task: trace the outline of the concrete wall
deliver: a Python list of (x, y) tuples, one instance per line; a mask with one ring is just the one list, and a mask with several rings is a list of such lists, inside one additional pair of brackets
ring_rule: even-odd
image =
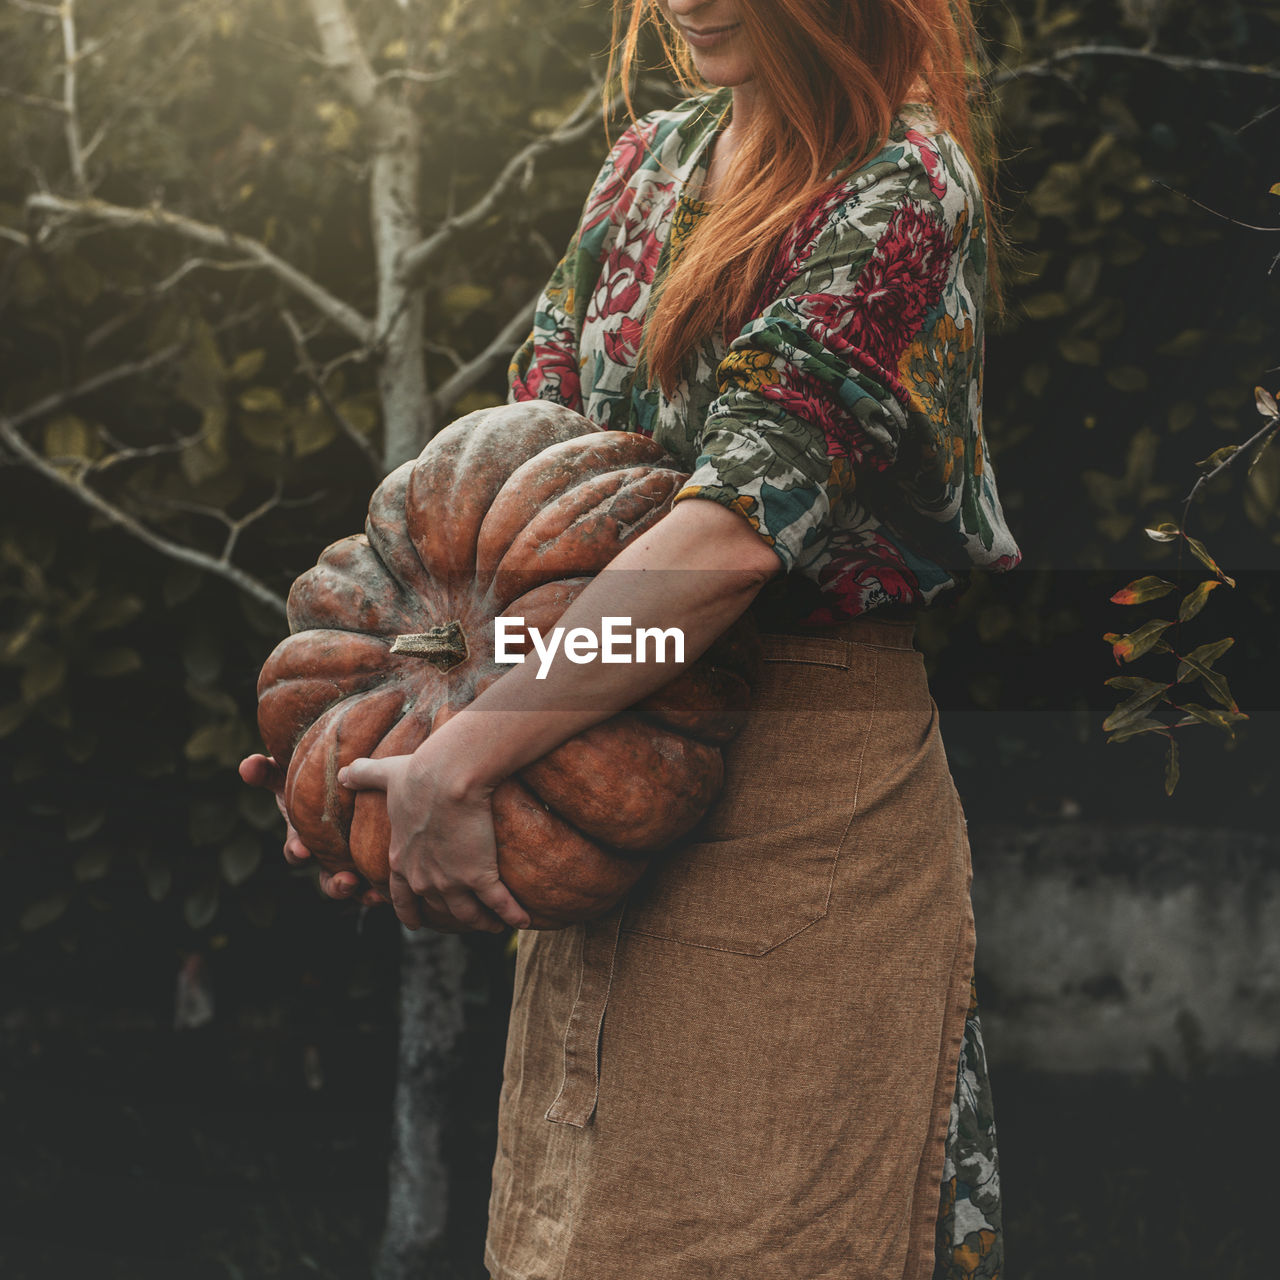
[(992, 1063), (1058, 1072), (1118, 1071), (1140, 1073), (1162, 1064), (1178, 1073), (1278, 1063), (1280, 1052), (1280, 839), (1249, 832), (1152, 827), (1117, 828), (1066, 823), (1037, 829), (971, 828), (970, 837), (974, 868), (973, 898), (978, 938), (976, 963), (979, 1000), (987, 1050)]

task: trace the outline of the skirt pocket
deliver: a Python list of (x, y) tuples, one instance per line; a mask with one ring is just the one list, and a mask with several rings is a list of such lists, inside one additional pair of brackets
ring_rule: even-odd
[(716, 805), (688, 840), (666, 855), (630, 893), (622, 920), (622, 931), (682, 944), (748, 955), (763, 955), (826, 915), (835, 868), (850, 839), (875, 711), (878, 651), (873, 647), (827, 637), (769, 636), (764, 638), (764, 666), (745, 728), (726, 751), (726, 785)]

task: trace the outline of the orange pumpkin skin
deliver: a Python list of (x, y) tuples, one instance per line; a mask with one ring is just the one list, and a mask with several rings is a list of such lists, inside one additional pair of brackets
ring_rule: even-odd
[[(354, 868), (377, 888), (388, 884), (389, 825), (383, 791), (354, 792), (337, 784), (337, 771), (353, 759), (410, 754), (440, 725), (511, 668), (494, 660), (494, 617), (518, 615), (545, 634), (598, 571), (667, 512), (686, 477), (648, 436), (602, 430), (563, 406), (536, 401), (477, 411), (442, 431), (417, 458), (388, 475), (372, 496), (364, 533), (333, 543), (293, 585), (287, 605), (291, 632), (266, 661), (258, 682), (260, 732), (268, 750), (286, 771), (285, 801), (291, 821), (317, 861), (329, 871)], [(500, 785), (492, 798), (500, 877), (529, 913), (535, 928), (557, 928), (610, 910), (640, 877), (652, 855), (691, 830), (714, 802), (724, 780), (721, 751), (744, 722), (758, 648), (746, 622), (733, 627), (703, 658), (629, 710), (572, 738)], [(427, 918), (436, 927), (450, 927), (450, 919)]]

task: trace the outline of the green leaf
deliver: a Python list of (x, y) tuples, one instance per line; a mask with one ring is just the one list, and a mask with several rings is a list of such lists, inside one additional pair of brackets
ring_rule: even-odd
[(1195, 538), (1187, 535), (1186, 541), (1190, 550), (1204, 565), (1217, 575), (1227, 586), (1235, 587), (1235, 580), (1224, 573), (1209, 553), (1202, 542)]
[(33, 932), (52, 924), (63, 915), (69, 903), (69, 896), (65, 893), (57, 893), (40, 899), (28, 905), (20, 917), (19, 928), (24, 932)]
[(1148, 537), (1157, 542), (1171, 542), (1181, 535), (1181, 529), (1174, 523), (1164, 522), (1153, 527), (1149, 527), (1144, 530)]
[(1028, 297), (1023, 304), (1024, 315), (1033, 320), (1049, 319), (1065, 314), (1069, 309), (1068, 301), (1062, 293), (1054, 292), (1045, 292)]
[(253, 377), (260, 371), (264, 362), (266, 353), (265, 348), (260, 348), (241, 353), (233, 362), (228, 371), (228, 377), (234, 381), (243, 381)]
[(57, 417), (46, 425), (43, 434), (43, 446), (45, 457), (52, 459), (73, 459), (91, 460), (96, 454), (97, 438), (88, 425), (79, 417), (70, 414)]
[(1107, 382), (1117, 390), (1125, 392), (1138, 392), (1146, 390), (1149, 384), (1149, 378), (1145, 370), (1138, 366), (1129, 365), (1117, 367), (1108, 371), (1106, 378)]
[(66, 816), (64, 829), (67, 841), (72, 843), (88, 838), (99, 830), (106, 818), (106, 810), (100, 807), (93, 808), (74, 809)]
[(1179, 621), (1186, 621), (1196, 616), (1203, 608), (1211, 592), (1222, 584), (1216, 579), (1209, 579), (1203, 581), (1184, 597), (1179, 607)]
[(35, 660), (29, 664), (23, 673), (20, 684), (24, 701), (30, 705), (40, 701), (58, 690), (64, 682), (66, 671), (66, 660), (60, 653), (49, 650), (39, 654)]
[(157, 860), (149, 863), (146, 867), (144, 873), (147, 894), (153, 902), (159, 903), (168, 895), (172, 886), (172, 871), (169, 865), (162, 861)]
[(128, 647), (116, 647), (94, 655), (89, 664), (89, 670), (92, 675), (102, 678), (115, 678), (141, 669), (143, 665), (141, 656), (136, 649)]
[(284, 401), (279, 391), (275, 388), (263, 386), (254, 386), (246, 389), (239, 394), (238, 401), (241, 408), (251, 413), (279, 413), (284, 411), (285, 407)]
[(16, 702), (0, 709), (0, 739), (7, 737), (18, 729), (25, 721), (27, 713), (27, 708), (23, 702)]
[(1104, 721), (1102, 727), (1105, 732), (1117, 732), (1135, 720), (1145, 717), (1154, 706), (1166, 699), (1171, 686), (1155, 681), (1148, 681), (1129, 698), (1118, 705), (1115, 709)]
[[(1206, 643), (1198, 646), (1185, 656), (1184, 660), (1193, 661), (1209, 668), (1234, 645), (1234, 638), (1227, 637), (1216, 641)], [(1178, 679), (1180, 683), (1183, 677), (1179, 674)]]
[(1172, 796), (1180, 777), (1180, 769), (1178, 749), (1175, 739), (1170, 734), (1166, 758), (1165, 789), (1167, 796)]
[(1137, 691), (1150, 693), (1158, 690), (1163, 691), (1172, 687), (1170, 684), (1136, 676), (1113, 676), (1104, 681), (1107, 686), (1127, 689), (1133, 691)]
[[(1224, 707), (1233, 712), (1238, 712), (1239, 708), (1230, 692), (1226, 678), (1189, 655), (1184, 657), (1178, 668), (1178, 682), (1183, 683), (1195, 677), (1200, 678), (1207, 692)], [(1187, 675), (1182, 674), (1185, 669), (1189, 669)]]
[(1176, 589), (1175, 584), (1153, 575), (1147, 575), (1132, 582), (1127, 586), (1113, 594), (1110, 598), (1111, 602), (1126, 605), (1141, 604), (1161, 597)]
[(219, 883), (215, 880), (190, 892), (184, 901), (183, 916), (189, 927), (196, 930), (204, 929), (216, 916), (219, 903)]
[(1195, 464), (1199, 468), (1206, 471), (1212, 471), (1237, 453), (1241, 446), (1237, 445), (1227, 445), (1216, 450), (1208, 456)]
[(1125, 635), (1116, 635), (1110, 632), (1106, 638), (1112, 644), (1113, 654), (1117, 663), (1130, 662), (1143, 655), (1157, 644), (1163, 631), (1174, 625), (1172, 621), (1161, 619), (1153, 619), (1134, 631)]
[(1167, 732), (1168, 727), (1164, 722), (1150, 718), (1143, 718), (1127, 724), (1121, 729), (1111, 734), (1107, 739), (1108, 743), (1119, 743), (1148, 732)]
[(245, 834), (223, 846), (219, 853), (219, 864), (223, 879), (231, 886), (238, 886), (250, 877), (258, 867), (261, 861), (261, 843), (255, 836)]
[(1183, 719), (1177, 722), (1179, 726), (1187, 726), (1198, 722), (1207, 724), (1225, 731), (1232, 740), (1235, 735), (1234, 724), (1249, 718), (1246, 713), (1235, 711), (1227, 711), (1204, 707), (1200, 704), (1190, 702), (1181, 705), (1180, 708), (1185, 714)]
[(85, 883), (102, 879), (110, 869), (112, 858), (111, 849), (104, 847), (87, 850), (77, 858), (73, 865), (73, 874), (78, 882)]

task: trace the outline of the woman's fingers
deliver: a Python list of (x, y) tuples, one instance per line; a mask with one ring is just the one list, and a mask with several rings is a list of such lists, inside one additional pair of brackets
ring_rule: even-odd
[(240, 763), (238, 771), (243, 781), (249, 785), (268, 789), (278, 792), (284, 788), (285, 775), (273, 758), (257, 752), (245, 758)]
[(397, 917), (406, 928), (415, 930), (423, 926), (423, 920), (418, 899), (403, 876), (393, 871), (390, 878), (390, 888), (392, 905)]
[(503, 922), (479, 900), (475, 893), (464, 889), (458, 889), (443, 894), (445, 906), (452, 917), (468, 929), (478, 931), (501, 932), (503, 928)]
[(389, 757), (385, 760), (377, 760), (365, 758), (356, 759), (338, 771), (337, 778), (339, 784), (354, 790), (377, 789), (386, 791), (392, 767), (389, 762), (399, 757)]
[(530, 926), (531, 918), (498, 877), (495, 869), (492, 879), (473, 887), (475, 895), (488, 910), (487, 914), (516, 929), (524, 929)]

